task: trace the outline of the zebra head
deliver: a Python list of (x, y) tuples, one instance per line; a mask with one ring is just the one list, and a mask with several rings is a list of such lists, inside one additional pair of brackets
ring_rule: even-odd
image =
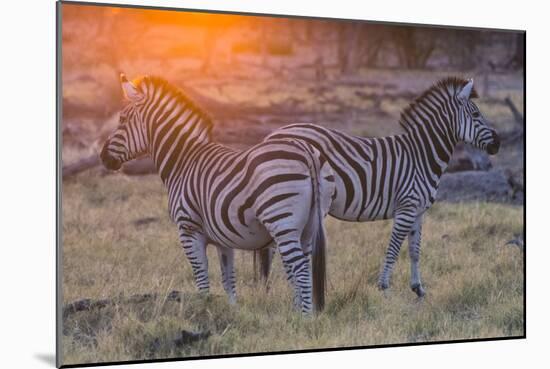
[(456, 132), (458, 140), (468, 143), (479, 149), (486, 151), (488, 154), (493, 155), (499, 151), (500, 141), (499, 137), (494, 129), (490, 127), (477, 106), (471, 99), (477, 96), (475, 92), (473, 79), (470, 79), (462, 88), (458, 90), (455, 99), (457, 109)]
[(145, 99), (145, 94), (138, 89), (135, 85), (126, 78), (124, 74), (120, 74), (120, 78), (125, 97), (128, 101), (119, 114), (119, 125), (106, 141), (103, 146), (100, 157), (105, 167), (111, 170), (118, 170), (124, 162), (127, 162), (148, 152), (148, 143), (146, 131), (139, 107), (142, 105)]

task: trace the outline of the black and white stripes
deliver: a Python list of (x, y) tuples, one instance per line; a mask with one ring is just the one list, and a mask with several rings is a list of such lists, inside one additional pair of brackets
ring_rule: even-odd
[[(300, 141), (281, 139), (261, 143), (243, 152), (239, 152), (213, 142), (211, 136), (212, 124), (210, 118), (179, 90), (158, 77), (144, 77), (132, 82), (121, 76), (122, 86), (129, 101), (120, 114), (120, 125), (105, 143), (101, 155), (102, 160), (107, 168), (117, 170), (124, 162), (141, 155), (150, 155), (168, 191), (170, 216), (177, 225), (182, 246), (191, 264), (198, 289), (205, 292), (209, 289), (206, 244), (214, 244), (218, 250), (224, 286), (231, 302), (236, 300), (233, 249), (257, 250), (275, 241), (290, 279), (295, 289), (295, 300), (304, 313), (322, 309), (324, 302), (324, 230), (322, 220), (328, 210), (334, 189), (334, 183), (330, 181), (332, 171), (316, 150)], [(313, 258), (313, 271), (309, 261)]]
[(389, 245), (378, 283), (381, 289), (388, 288), (393, 266), (399, 253), (402, 242), (408, 236), (411, 265), (411, 288), (420, 296), (424, 295), (419, 269), (420, 244), (423, 213), (433, 204), (441, 177), (445, 171), (456, 144), (461, 140), (494, 155), (499, 150), (499, 140), (495, 131), (489, 127), (471, 98), (477, 97), (472, 82), (457, 78), (448, 78), (440, 81), (426, 91), (401, 113), (400, 123), (406, 133), (389, 137), (371, 138), (352, 136), (343, 132), (311, 124), (296, 124), (284, 127), (272, 133), (266, 140), (298, 139), (311, 145), (319, 150), (334, 170), (336, 182), (336, 194), (330, 208), (330, 215), (348, 221), (368, 221), (393, 218), (394, 222)]

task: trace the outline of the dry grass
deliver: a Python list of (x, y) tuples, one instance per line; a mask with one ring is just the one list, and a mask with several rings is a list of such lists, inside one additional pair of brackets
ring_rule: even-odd
[[(480, 203), (458, 204), (439, 203), (429, 211), (424, 225), (422, 262), (423, 279), (428, 293), (424, 301), (417, 301), (409, 288), (409, 265), (405, 245), (395, 271), (390, 292), (386, 297), (376, 289), (376, 279), (389, 236), (391, 222), (381, 222), (358, 224), (327, 219), (329, 243), (327, 307), (323, 314), (306, 319), (291, 310), (291, 292), (285, 280), (280, 261), (276, 260), (269, 293), (253, 283), (252, 256), (238, 251), (236, 261), (239, 301), (236, 307), (229, 306), (221, 285), (217, 257), (213, 248), (209, 250), (211, 285), (211, 297), (196, 294), (190, 267), (178, 245), (176, 227), (168, 220), (165, 191), (156, 176), (133, 178), (117, 175), (102, 177), (92, 170), (64, 183), (63, 194), (63, 302), (67, 303), (80, 299), (122, 298), (141, 293), (157, 293), (162, 297), (174, 289), (186, 293), (180, 303), (159, 298), (149, 303), (131, 304), (120, 303), (102, 309), (72, 314), (64, 323), (63, 364), (270, 351), (507, 336), (523, 334), (523, 250), (504, 243), (523, 230), (523, 208), (509, 205)], [(181, 347), (174, 346), (173, 340), (181, 329), (212, 332), (209, 339)], [(154, 218), (150, 223), (138, 225), (134, 222), (146, 218)]]

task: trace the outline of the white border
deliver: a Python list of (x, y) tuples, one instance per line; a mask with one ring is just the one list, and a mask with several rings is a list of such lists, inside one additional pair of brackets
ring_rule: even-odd
[[(1, 293), (0, 334), (3, 354), (0, 360), (2, 367), (52, 367), (55, 348), (55, 281), (55, 90), (55, 5), (53, 0), (6, 1), (1, 12), (1, 79), (0, 152), (2, 176), (0, 183), (0, 230)], [(332, 367), (345, 365), (351, 367), (375, 367), (381, 365), (433, 368), (495, 367), (502, 368), (517, 368), (529, 363), (548, 362), (543, 349), (548, 347), (549, 333), (548, 275), (544, 273), (550, 260), (543, 207), (549, 197), (546, 193), (548, 167), (546, 150), (549, 136), (548, 91), (548, 70), (549, 66), (547, 12), (545, 8), (524, 2), (482, 1), (461, 0), (453, 2), (431, 1), (309, 1), (279, 0), (275, 2), (237, 0), (227, 1), (128, 0), (133, 4), (346, 18), (482, 27), (527, 29), (528, 173), (528, 254), (528, 319), (527, 340), (491, 342), (286, 355), (134, 365), (129, 367), (206, 368), (238, 367), (244, 369), (261, 366), (265, 368)]]

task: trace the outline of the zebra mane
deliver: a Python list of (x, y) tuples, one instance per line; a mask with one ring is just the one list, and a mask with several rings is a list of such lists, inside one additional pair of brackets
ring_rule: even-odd
[[(441, 92), (447, 95), (456, 95), (469, 81), (460, 77), (452, 76), (441, 79), (426, 90), (403, 110), (400, 116), (399, 123), (401, 127), (408, 131), (412, 123), (410, 117), (415, 117), (415, 108), (425, 100), (429, 96), (436, 92)], [(478, 93), (473, 87), (469, 98), (479, 98)]]
[(198, 113), (206, 127), (209, 139), (211, 138), (211, 133), (213, 126), (213, 122), (211, 116), (192, 99), (179, 88), (163, 78), (159, 76), (142, 76), (144, 77), (139, 77), (133, 81), (134, 85), (144, 94), (146, 89), (145, 86), (152, 85), (155, 90), (158, 89), (165, 90), (175, 97), (177, 101), (189, 107), (194, 111)]

